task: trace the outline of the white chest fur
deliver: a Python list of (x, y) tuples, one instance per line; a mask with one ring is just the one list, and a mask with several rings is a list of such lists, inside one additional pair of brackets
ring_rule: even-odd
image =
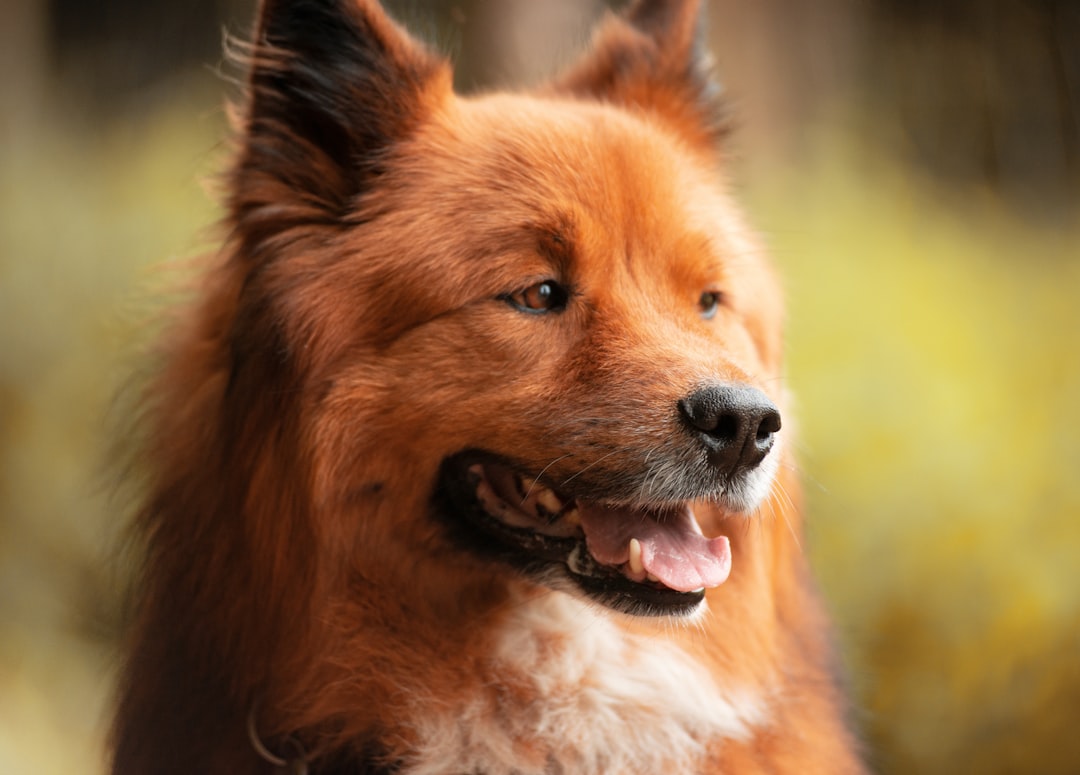
[(421, 748), (403, 770), (410, 775), (583, 775), (693, 773), (707, 743), (723, 738), (740, 738), (765, 721), (764, 698), (718, 686), (710, 674), (689, 655), (662, 636), (629, 635), (603, 614), (565, 594), (555, 594), (522, 605), (510, 618), (490, 662), (490, 671), (478, 677), (475, 691), (462, 701), (444, 705), (435, 697), (417, 698), (415, 710)]

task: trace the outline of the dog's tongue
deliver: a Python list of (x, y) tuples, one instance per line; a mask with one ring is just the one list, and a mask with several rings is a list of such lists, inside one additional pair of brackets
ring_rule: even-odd
[(578, 508), (589, 551), (598, 562), (608, 565), (621, 565), (629, 561), (629, 541), (636, 538), (641, 546), (641, 558), (645, 571), (654, 575), (666, 586), (677, 591), (686, 592), (719, 586), (727, 579), (731, 566), (730, 542), (723, 536), (710, 539), (704, 536), (689, 505), (684, 505), (681, 511), (660, 516), (627, 508), (613, 508), (578, 502)]

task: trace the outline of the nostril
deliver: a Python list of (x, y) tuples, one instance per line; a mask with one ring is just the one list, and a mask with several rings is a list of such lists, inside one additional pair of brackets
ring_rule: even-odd
[(743, 417), (724, 402), (716, 394), (699, 391), (688, 398), (680, 400), (679, 407), (685, 423), (692, 429), (715, 439), (726, 441), (733, 441), (743, 435)]
[(719, 439), (730, 440), (734, 439), (740, 434), (740, 420), (738, 416), (728, 413), (720, 415), (716, 420), (714, 426), (704, 430), (712, 436)]
[(761, 420), (757, 430), (756, 437), (758, 441), (764, 441), (770, 439), (770, 437), (781, 429), (781, 419), (778, 411), (774, 410), (767, 410)]

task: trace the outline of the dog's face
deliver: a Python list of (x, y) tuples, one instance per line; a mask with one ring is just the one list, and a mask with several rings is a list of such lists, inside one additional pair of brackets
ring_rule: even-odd
[[(717, 535), (722, 516), (751, 514), (769, 493), (780, 456), (778, 396), (780, 321), (778, 288), (720, 181), (720, 157), (680, 105), (620, 104), (618, 78), (606, 87), (594, 69), (624, 74), (629, 88), (651, 72), (646, 61), (617, 61), (618, 29), (577, 69), (542, 95), (458, 98), (434, 74), (422, 75), (410, 43), (378, 17), (362, 16), (360, 45), (383, 56), (382, 68), (412, 68), (387, 97), (408, 114), (407, 129), (380, 137), (376, 168), (363, 170), (363, 183), (342, 200), (330, 226), (296, 231), (284, 254), (264, 269), (261, 286), (290, 288), (278, 310), (287, 341), (306, 343), (295, 355), (306, 396), (302, 414), (322, 519), (338, 523), (326, 531), (388, 576), (420, 562), (458, 565), (572, 590), (619, 610), (641, 614), (685, 614), (698, 608), (706, 588), (723, 584), (732, 563), (727, 539)], [(641, 3), (639, 37), (625, 46), (656, 46), (664, 33), (695, 55), (686, 33), (694, 3), (662, 19)], [(304, 139), (322, 146), (319, 159), (333, 158), (348, 126)]]

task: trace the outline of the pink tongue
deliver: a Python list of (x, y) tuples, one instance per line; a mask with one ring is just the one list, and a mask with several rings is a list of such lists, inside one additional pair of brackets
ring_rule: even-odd
[(705, 538), (690, 507), (686, 504), (680, 512), (668, 514), (661, 517), (627, 508), (607, 508), (599, 505), (579, 503), (578, 508), (589, 551), (598, 562), (607, 565), (622, 565), (629, 560), (629, 540), (635, 538), (641, 543), (644, 570), (655, 575), (666, 587), (683, 592), (719, 586), (727, 579), (731, 566), (730, 546), (727, 537)]

